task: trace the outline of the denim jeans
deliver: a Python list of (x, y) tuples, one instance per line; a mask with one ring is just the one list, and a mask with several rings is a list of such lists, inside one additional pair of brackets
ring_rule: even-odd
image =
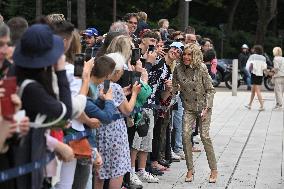
[(182, 128), (183, 122), (182, 124), (183, 112), (183, 108), (181, 99), (179, 95), (177, 97), (176, 95), (178, 106), (178, 110), (174, 110), (172, 114), (173, 120), (173, 126), (175, 129), (175, 137), (174, 152), (178, 152), (183, 150), (182, 137)]
[(244, 75), (244, 78), (246, 82), (247, 86), (247, 87), (251, 87), (251, 75), (249, 71), (245, 68), (242, 68), (241, 71)]

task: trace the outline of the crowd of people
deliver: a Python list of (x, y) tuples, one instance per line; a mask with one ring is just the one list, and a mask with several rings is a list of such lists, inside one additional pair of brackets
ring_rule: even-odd
[[(185, 159), (188, 171), (184, 182), (193, 182), (194, 169), (193, 154), (202, 150), (194, 146), (197, 142), (194, 137), (199, 135), (204, 146), (210, 170), (208, 182), (215, 183), (218, 175), (215, 154), (209, 134), (215, 89), (212, 84), (216, 75), (217, 61), (213, 43), (210, 39), (196, 34), (193, 27), (188, 27), (183, 31), (176, 31), (170, 28), (168, 19), (159, 20), (157, 29), (151, 29), (147, 23), (147, 14), (143, 12), (126, 14), (122, 21), (113, 22), (107, 34), (101, 35), (98, 29), (92, 27), (80, 32), (60, 14), (53, 14), (38, 18), (29, 26), (27, 21), (21, 17), (15, 17), (0, 24), (0, 98), (1, 102), (0, 153), (0, 188), (19, 189), (98, 189), (143, 188), (143, 182), (158, 183), (165, 171), (170, 171), (171, 163)], [(282, 107), (283, 79), (283, 62), (281, 49), (275, 49), (279, 79), (274, 78), (279, 87), (277, 106)], [(259, 67), (254, 65), (249, 67), (254, 75), (252, 91), (258, 91), (259, 74), (264, 65)]]

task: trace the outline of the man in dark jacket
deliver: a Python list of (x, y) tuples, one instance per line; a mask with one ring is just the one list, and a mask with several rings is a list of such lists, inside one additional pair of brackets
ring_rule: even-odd
[(246, 81), (247, 86), (247, 90), (251, 90), (251, 76), (249, 72), (246, 68), (246, 64), (248, 59), (250, 55), (248, 46), (245, 44), (243, 44), (241, 48), (241, 52), (238, 57), (238, 65), (241, 72), (242, 73), (243, 73), (245, 81)]

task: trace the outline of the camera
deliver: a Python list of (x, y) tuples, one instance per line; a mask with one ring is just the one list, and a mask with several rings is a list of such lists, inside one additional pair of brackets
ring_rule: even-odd
[(81, 77), (83, 72), (84, 63), (85, 59), (85, 54), (83, 53), (78, 53), (80, 54), (75, 54), (74, 69), (74, 76)]
[(140, 48), (134, 48), (132, 49), (131, 60), (131, 65), (136, 65), (136, 62), (140, 59), (141, 53), (141, 52)]

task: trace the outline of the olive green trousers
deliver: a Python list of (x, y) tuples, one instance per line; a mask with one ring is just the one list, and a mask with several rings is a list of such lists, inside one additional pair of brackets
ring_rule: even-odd
[[(192, 130), (192, 125), (196, 123), (195, 122), (197, 116), (197, 112), (189, 111), (184, 111), (183, 120), (183, 145), (186, 161), (187, 169), (192, 171), (193, 167), (193, 163), (192, 146), (191, 140)], [(211, 170), (217, 170), (217, 165), (213, 147), (212, 142), (209, 135), (209, 130), (211, 121), (212, 109), (209, 109), (207, 113), (207, 117), (206, 118), (198, 129), (199, 129), (201, 140), (204, 146), (209, 166)]]

